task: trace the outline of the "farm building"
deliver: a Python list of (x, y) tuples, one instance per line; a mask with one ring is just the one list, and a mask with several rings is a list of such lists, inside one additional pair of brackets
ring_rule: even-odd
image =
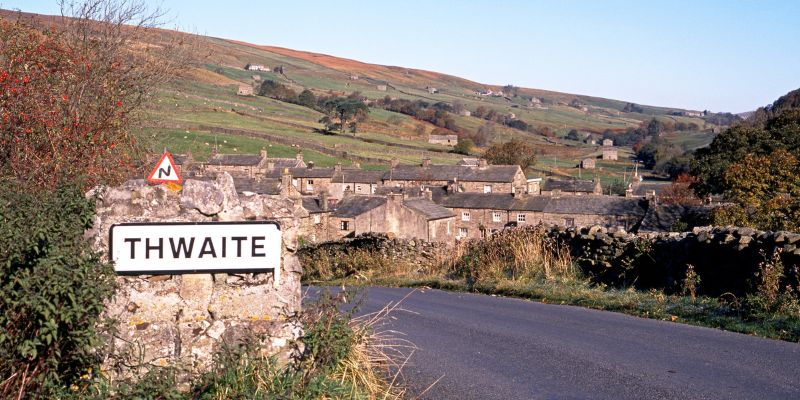
[(595, 169), (596, 165), (596, 162), (594, 158), (586, 158), (581, 161), (581, 168), (586, 169)]
[(246, 85), (240, 85), (237, 92), (237, 95), (242, 96), (253, 96), (254, 94), (254, 90), (252, 86)]
[(610, 147), (614, 145), (613, 140), (609, 139), (604, 139), (602, 142), (602, 146), (606, 147)]
[(379, 91), (387, 91), (387, 85), (377, 85), (376, 88)]
[(616, 149), (612, 147), (604, 147), (602, 151), (602, 159), (605, 160), (618, 160), (618, 153)]
[(269, 72), (270, 70), (269, 68), (259, 64), (248, 64), (245, 66), (245, 70), (254, 71), (258, 71)]
[(450, 146), (456, 146), (458, 139), (458, 135), (430, 135), (429, 139), (429, 143), (434, 144), (440, 144)]

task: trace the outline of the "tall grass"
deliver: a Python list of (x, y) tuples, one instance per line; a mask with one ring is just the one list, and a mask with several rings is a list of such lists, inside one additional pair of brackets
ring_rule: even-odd
[(441, 266), (450, 278), (464, 278), (471, 282), (508, 280), (519, 281), (565, 279), (575, 279), (577, 274), (568, 249), (547, 236), (541, 227), (530, 227), (502, 231), (485, 240), (463, 242), (456, 247), (453, 257), (448, 258)]

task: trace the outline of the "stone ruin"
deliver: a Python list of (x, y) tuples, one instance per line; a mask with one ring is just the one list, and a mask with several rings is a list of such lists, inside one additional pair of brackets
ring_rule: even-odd
[(113, 224), (136, 222), (187, 222), (265, 220), (279, 222), (282, 234), (282, 271), (278, 271), (281, 281), (275, 284), (273, 272), (255, 273), (205, 273), (169, 275), (116, 276), (116, 294), (107, 305), (104, 316), (117, 320), (117, 330), (108, 344), (105, 372), (112, 377), (128, 377), (135, 371), (129, 366), (176, 366), (187, 372), (198, 372), (207, 370), (217, 349), (224, 343), (255, 337), (263, 338), (263, 349), (271, 354), (286, 352), (288, 342), (299, 335), (300, 329), (285, 318), (301, 308), (300, 287), (301, 267), (295, 254), (300, 219), (308, 216), (297, 200), (288, 197), (237, 193), (230, 175), (224, 172), (214, 181), (187, 180), (181, 191), (173, 191), (165, 186), (153, 186), (142, 180), (129, 181), (119, 187), (97, 189), (92, 193), (98, 196), (94, 228), (87, 233), (96, 249), (106, 252), (108, 248), (109, 230)]

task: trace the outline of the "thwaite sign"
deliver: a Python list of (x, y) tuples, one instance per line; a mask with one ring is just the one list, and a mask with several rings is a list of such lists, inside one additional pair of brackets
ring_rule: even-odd
[(129, 223), (114, 225), (110, 228), (109, 245), (109, 253), (117, 273), (130, 275), (143, 274), (174, 274), (198, 272), (256, 272), (266, 270), (273, 270), (276, 285), (279, 279), (282, 237), (279, 226), (275, 222), (260, 221), (246, 222), (157, 223)]

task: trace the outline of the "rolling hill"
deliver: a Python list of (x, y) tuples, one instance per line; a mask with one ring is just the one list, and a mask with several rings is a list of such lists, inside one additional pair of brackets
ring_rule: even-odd
[[(208, 157), (214, 147), (224, 153), (254, 153), (266, 146), (271, 155), (288, 157), (301, 150), (306, 158), (320, 165), (359, 162), (363, 168), (385, 168), (391, 158), (396, 157), (403, 163), (418, 163), (424, 156), (436, 163), (455, 163), (463, 156), (452, 153), (448, 147), (428, 143), (428, 136), (437, 126), (402, 114), (371, 106), (368, 120), (360, 125), (356, 135), (325, 134), (319, 121), (324, 115), (313, 109), (261, 96), (238, 96), (239, 86), (256, 86), (260, 82), (270, 80), (283, 84), (297, 92), (308, 89), (317, 95), (347, 95), (358, 91), (367, 103), (386, 97), (433, 103), (458, 104), (473, 114), (480, 106), (521, 121), (538, 129), (548, 128), (555, 136), (550, 137), (494, 123), (494, 142), (517, 138), (534, 144), (540, 153), (539, 162), (530, 175), (548, 174), (597, 176), (606, 181), (621, 177), (632, 168), (631, 148), (622, 148), (619, 161), (598, 161), (598, 170), (581, 171), (576, 168), (582, 158), (600, 155), (599, 146), (563, 138), (571, 130), (599, 134), (605, 131), (624, 132), (654, 118), (697, 125), (698, 131), (674, 133), (667, 138), (690, 148), (705, 145), (714, 137), (704, 129), (711, 127), (707, 121), (684, 110), (641, 105), (628, 113), (625, 101), (528, 88), (506, 88), (484, 84), (441, 73), (393, 66), (376, 65), (327, 55), (212, 37), (196, 36), (203, 57), (195, 64), (185, 66), (180, 78), (169, 86), (158, 88), (148, 111), (151, 122), (139, 132), (155, 153), (166, 147), (176, 153), (192, 152), (198, 160)], [(452, 113), (452, 118), (463, 133), (476, 132), (487, 121), (465, 113)], [(58, 24), (58, 17), (4, 11), (0, 15), (6, 18), (29, 18), (49, 24)], [(244, 67), (249, 64), (265, 65), (271, 71), (247, 71)], [(179, 32), (159, 30), (158, 35), (187, 35)]]

